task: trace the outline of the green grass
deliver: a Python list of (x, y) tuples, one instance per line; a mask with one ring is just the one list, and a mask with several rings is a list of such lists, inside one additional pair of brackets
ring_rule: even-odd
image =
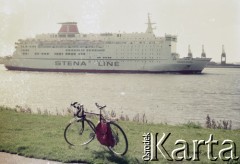
[[(41, 115), (17, 112), (11, 109), (0, 107), (0, 151), (19, 154), (28, 157), (52, 160), (64, 162), (76, 162), (99, 163), (145, 163), (142, 159), (143, 151), (142, 134), (148, 132), (159, 133), (159, 141), (163, 133), (172, 133), (164, 145), (164, 147), (170, 152), (178, 147), (174, 145), (176, 140), (181, 139), (186, 140), (189, 144), (192, 153), (192, 140), (198, 140), (202, 139), (206, 141), (209, 139), (209, 135), (213, 133), (214, 139), (219, 140), (219, 145), (214, 147), (214, 154), (217, 156), (220, 149), (225, 148), (221, 144), (224, 139), (231, 139), (236, 143), (237, 149), (237, 155), (240, 156), (240, 130), (219, 130), (201, 128), (198, 124), (191, 123), (183, 125), (175, 126), (160, 124), (144, 124), (133, 122), (118, 122), (125, 132), (129, 141), (129, 149), (127, 153), (124, 157), (119, 157), (111, 154), (107, 148), (99, 144), (96, 139), (88, 145), (80, 147), (69, 147), (64, 139), (63, 134), (65, 127), (71, 118), (70, 116), (53, 116)], [(200, 146), (200, 163), (208, 163), (212, 162), (207, 159), (207, 146)], [(159, 152), (158, 156), (161, 163), (168, 163)], [(223, 161), (219, 160), (215, 163), (223, 163)], [(188, 163), (197, 163), (195, 162), (191, 161)], [(240, 163), (240, 161), (233, 161), (236, 162)]]

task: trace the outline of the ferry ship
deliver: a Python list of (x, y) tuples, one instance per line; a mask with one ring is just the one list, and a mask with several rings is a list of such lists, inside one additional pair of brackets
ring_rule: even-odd
[(114, 73), (161, 73), (165, 72), (188, 73), (201, 73), (212, 58), (206, 58), (205, 52), (200, 58), (193, 58), (190, 49), (187, 57), (180, 58), (179, 54), (176, 52), (177, 36), (167, 34), (163, 37), (159, 37), (154, 34), (151, 20), (148, 14), (148, 19), (146, 32), (138, 33), (111, 33), (89, 34), (79, 33), (78, 27), (76, 22), (68, 22), (60, 23), (61, 27), (58, 33), (50, 34), (43, 34), (37, 35), (33, 38), (24, 39), (19, 39), (15, 44), (15, 50), (12, 56), (5, 63), (5, 67), (9, 70), (34, 71), (45, 71), (68, 72), (91, 72)]

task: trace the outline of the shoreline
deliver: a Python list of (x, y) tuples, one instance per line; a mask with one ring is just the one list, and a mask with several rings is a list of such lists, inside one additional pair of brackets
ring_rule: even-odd
[[(206, 114), (202, 119), (198, 120), (190, 120), (182, 122), (176, 122), (163, 120), (159, 122), (153, 121), (153, 123), (150, 117), (147, 113), (136, 113), (132, 115), (127, 115), (126, 113), (113, 110), (106, 110), (105, 113), (108, 117), (112, 115), (112, 114), (120, 120), (123, 121), (137, 122), (142, 123), (167, 125), (174, 126), (192, 124), (192, 123), (201, 126), (201, 128), (205, 128), (205, 124), (207, 116), (209, 115), (211, 119), (213, 119), (217, 123), (222, 125), (224, 121), (225, 122), (231, 122), (231, 129), (234, 130), (240, 130), (240, 128), (238, 125), (239, 120), (233, 119), (218, 119), (206, 113)], [(52, 111), (45, 109), (38, 108), (35, 110), (28, 106), (22, 106), (18, 105), (14, 106), (13, 107), (9, 106), (0, 105), (0, 108), (5, 108), (14, 109), (16, 112), (25, 113), (36, 115), (55, 116), (60, 116), (65, 117), (72, 116), (72, 114), (70, 110), (69, 109), (71, 108), (68, 108), (60, 110), (56, 109), (55, 111)]]
[(221, 65), (215, 65), (217, 66), (210, 65), (212, 66), (206, 66), (206, 68), (240, 68), (240, 65), (228, 65), (230, 66), (226, 65), (227, 66)]

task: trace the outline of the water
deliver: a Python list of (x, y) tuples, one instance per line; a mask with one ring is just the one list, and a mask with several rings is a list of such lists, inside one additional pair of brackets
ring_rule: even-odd
[(132, 118), (137, 114), (146, 114), (148, 122), (175, 124), (184, 123), (191, 121), (198, 122), (204, 125), (207, 114), (216, 120), (232, 120), (233, 128), (240, 128), (240, 69), (228, 68), (223, 68), (219, 69), (209, 68), (205, 69), (202, 75), (160, 74), (100, 74), (78, 73), (64, 73), (7, 71), (2, 64), (0, 66), (0, 105), (13, 107), (17, 105), (30, 107), (35, 113), (39, 109), (43, 111), (46, 109), (52, 113), (64, 113), (71, 102), (78, 101), (84, 104), (87, 109), (98, 113), (98, 111), (93, 103), (97, 102), (101, 105), (107, 105), (107, 111), (114, 110), (118, 115), (122, 114), (127, 115)]

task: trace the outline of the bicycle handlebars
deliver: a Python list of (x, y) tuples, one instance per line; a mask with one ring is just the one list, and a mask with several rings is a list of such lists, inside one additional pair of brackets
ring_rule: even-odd
[(105, 108), (106, 106), (107, 105), (101, 106), (97, 103), (95, 103), (96, 107), (100, 109), (100, 110)]
[(73, 114), (75, 115), (73, 116), (79, 116), (80, 113), (83, 109), (83, 105), (77, 102), (75, 102), (70, 105), (73, 106), (76, 110), (77, 108), (77, 112)]
[[(83, 104), (76, 102), (72, 103), (71, 102), (71, 106), (75, 108), (76, 110), (77, 108), (77, 112), (74, 113), (74, 116), (79, 116), (79, 115), (84, 109), (84, 108)], [(96, 107), (100, 109), (101, 110), (105, 108), (106, 106), (107, 105), (101, 106), (97, 103), (95, 103)]]

